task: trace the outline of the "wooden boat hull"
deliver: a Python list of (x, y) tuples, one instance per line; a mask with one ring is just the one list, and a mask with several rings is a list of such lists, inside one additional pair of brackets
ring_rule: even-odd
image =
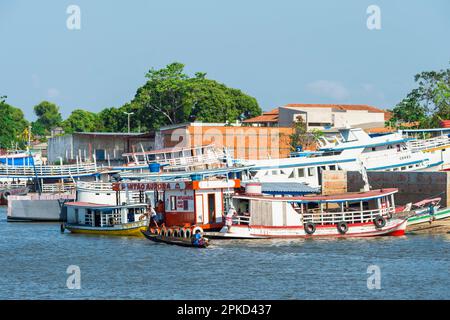
[(204, 245), (194, 245), (191, 241), (190, 239), (184, 239), (177, 237), (167, 237), (156, 234), (151, 233), (148, 231), (141, 231), (142, 234), (149, 240), (155, 242), (163, 243), (172, 245), (176, 245), (185, 247), (204, 248), (208, 247), (209, 243), (207, 242), (206, 241)]
[(446, 208), (437, 212), (432, 216), (430, 214), (426, 214), (416, 215), (409, 218), (406, 231), (415, 233), (420, 232), (434, 232), (432, 233), (448, 232), (450, 229), (450, 208)]
[[(348, 231), (344, 234), (340, 233), (335, 225), (320, 225), (316, 226), (316, 231), (312, 234), (306, 234), (304, 226), (297, 226), (287, 227), (261, 226), (233, 225), (230, 230), (231, 231), (225, 230), (221, 231), (222, 235), (221, 238), (237, 238), (244, 239), (267, 238), (309, 238), (332, 237), (363, 237), (386, 236), (404, 236), (407, 223), (407, 219), (394, 219), (387, 222), (383, 228), (376, 228), (372, 222), (366, 223), (349, 224)], [(213, 236), (219, 238), (220, 234), (216, 234)]]
[(123, 225), (118, 228), (112, 227), (93, 227), (65, 224), (64, 228), (68, 230), (72, 233), (79, 234), (106, 235), (111, 236), (127, 236), (142, 237), (143, 235), (141, 231), (146, 231), (148, 222), (143, 223), (139, 222), (137, 223), (130, 223)]

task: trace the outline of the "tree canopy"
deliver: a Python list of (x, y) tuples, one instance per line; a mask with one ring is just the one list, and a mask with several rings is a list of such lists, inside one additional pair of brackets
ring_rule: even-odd
[(83, 132), (90, 132), (101, 131), (102, 125), (100, 120), (98, 114), (88, 111), (80, 109), (75, 109), (66, 120), (62, 122), (62, 127), (66, 133)]
[(311, 149), (315, 149), (318, 140), (324, 135), (323, 131), (315, 129), (308, 131), (307, 125), (302, 116), (298, 115), (292, 125), (292, 133), (289, 137), (289, 142), (290, 150), (294, 152), (300, 147), (304, 150)]
[(136, 118), (147, 129), (157, 128), (163, 125), (181, 123), (189, 121), (221, 122), (241, 120), (261, 114), (261, 110), (255, 98), (251, 97), (237, 89), (230, 88), (214, 80), (206, 79), (206, 73), (197, 72), (192, 78), (184, 73), (184, 65), (176, 62), (158, 70), (152, 69), (146, 75), (148, 81), (138, 89), (134, 98), (127, 107), (136, 113)]
[(34, 111), (37, 117), (38, 117), (36, 121), (32, 123), (32, 130), (34, 134), (43, 136), (49, 134), (52, 129), (60, 125), (62, 121), (62, 117), (58, 106), (54, 104), (47, 101), (43, 101), (34, 107)]
[(386, 124), (392, 127), (401, 127), (408, 123), (414, 122), (418, 128), (438, 127), (440, 121), (450, 119), (450, 68), (438, 71), (427, 71), (417, 74), (414, 78), (417, 85), (406, 97), (391, 110), (392, 114), (392, 118)]
[(26, 143), (26, 137), (24, 140), (23, 134), (29, 123), (25, 120), (23, 112), (18, 108), (16, 108), (6, 103), (6, 96), (1, 96), (0, 99), (0, 148), (4, 148), (6, 149), (10, 148), (17, 143), (20, 148), (24, 147)]
[[(206, 77), (206, 73), (198, 72), (191, 76), (185, 73), (183, 63), (174, 62), (160, 69), (150, 69), (146, 75), (146, 82), (136, 90), (134, 98), (120, 107), (108, 107), (97, 113), (79, 109), (74, 110), (67, 119), (63, 121), (59, 107), (55, 104), (44, 100), (33, 108), (38, 119), (31, 125), (33, 134), (43, 136), (48, 135), (52, 129), (58, 126), (62, 126), (65, 132), (69, 133), (85, 131), (90, 132), (97, 131), (120, 132), (128, 132), (128, 117), (126, 113), (133, 113), (130, 118), (130, 127), (133, 132), (157, 129), (161, 126), (195, 121), (210, 122), (232, 122), (260, 115), (262, 111), (256, 99), (237, 89), (232, 88)], [(3, 98), (2, 107), (10, 117), (3, 120), (6, 124), (14, 113), (15, 118), (24, 120), (21, 112), (6, 104)], [(8, 132), (11, 136), (16, 133)], [(2, 129), (8, 131), (4, 125)], [(5, 137), (4, 141), (11, 141)], [(23, 128), (23, 123), (18, 126)]]

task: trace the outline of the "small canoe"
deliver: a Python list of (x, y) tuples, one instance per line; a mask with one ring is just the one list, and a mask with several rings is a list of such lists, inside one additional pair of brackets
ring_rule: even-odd
[(189, 239), (182, 238), (178, 237), (171, 237), (165, 236), (158, 234), (151, 233), (147, 230), (148, 231), (142, 231), (141, 229), (142, 234), (149, 240), (156, 242), (164, 243), (172, 245), (175, 245), (187, 247), (204, 248), (208, 247), (209, 243), (208, 239), (204, 238), (205, 241), (200, 245), (193, 244), (191, 240)]

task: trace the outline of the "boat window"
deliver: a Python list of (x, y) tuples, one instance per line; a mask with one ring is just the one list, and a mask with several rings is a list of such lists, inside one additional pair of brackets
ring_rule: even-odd
[(316, 168), (317, 167), (309, 167), (308, 170), (308, 176), (315, 176)]
[(305, 175), (305, 169), (303, 168), (298, 168), (297, 171), (298, 173), (298, 177), (304, 177)]
[(278, 171), (276, 170), (272, 170), (272, 175), (277, 175), (278, 173)]
[(376, 147), (372, 147), (372, 151), (376, 151)]
[(295, 170), (292, 170), (291, 175), (290, 173), (289, 178), (294, 178), (295, 176)]
[(334, 165), (330, 165), (329, 168), (329, 170), (336, 170), (336, 166)]
[(176, 210), (176, 196), (170, 196), (170, 208), (172, 211)]
[(401, 166), (401, 170), (406, 170), (406, 167), (404, 165), (402, 168)]

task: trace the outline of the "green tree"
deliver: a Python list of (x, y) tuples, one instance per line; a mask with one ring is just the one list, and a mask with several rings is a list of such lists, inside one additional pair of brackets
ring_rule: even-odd
[(184, 73), (184, 65), (176, 62), (158, 70), (151, 69), (146, 76), (148, 80), (145, 85), (139, 88), (133, 100), (123, 108), (135, 113), (131, 118), (135, 125), (142, 124), (144, 129), (154, 129), (163, 125), (180, 123), (194, 120), (208, 122), (220, 122), (241, 120), (261, 114), (261, 110), (255, 98), (249, 96), (239, 90), (231, 88), (216, 81), (206, 78), (206, 73), (197, 72), (193, 78)]
[(414, 79), (417, 85), (404, 99), (391, 110), (393, 116), (386, 124), (395, 127), (402, 127), (402, 124), (409, 122), (418, 122), (418, 127), (423, 128), (435, 127), (439, 126), (439, 121), (443, 119), (450, 119), (449, 100), (448, 94), (450, 85), (450, 68), (437, 71), (426, 71), (415, 75)]
[(62, 127), (66, 133), (81, 132), (90, 132), (101, 131), (102, 127), (101, 122), (98, 115), (95, 113), (80, 109), (75, 109), (66, 120), (62, 122)]
[(26, 144), (26, 139), (23, 138), (23, 134), (28, 126), (28, 122), (25, 120), (23, 112), (19, 109), (12, 106), (6, 103), (6, 96), (0, 96), (0, 148), (10, 148), (17, 143), (20, 148), (23, 148)]
[(317, 147), (316, 146), (317, 142), (319, 138), (323, 137), (324, 133), (318, 129), (314, 129), (311, 131), (307, 131), (307, 125), (302, 116), (298, 115), (292, 125), (293, 132), (289, 137), (289, 144), (291, 151), (296, 151), (297, 147), (301, 146), (303, 150)]
[(34, 112), (38, 118), (33, 124), (33, 133), (41, 135), (49, 134), (52, 129), (60, 125), (62, 121), (61, 113), (58, 106), (54, 104), (47, 101), (43, 101), (34, 107)]
[(190, 79), (190, 88), (191, 94), (189, 98), (193, 107), (189, 119), (192, 120), (207, 122), (232, 122), (236, 120), (243, 120), (261, 114), (261, 110), (255, 98), (246, 95), (241, 90), (230, 88), (214, 80), (206, 79), (204, 74), (197, 74), (196, 78)]

